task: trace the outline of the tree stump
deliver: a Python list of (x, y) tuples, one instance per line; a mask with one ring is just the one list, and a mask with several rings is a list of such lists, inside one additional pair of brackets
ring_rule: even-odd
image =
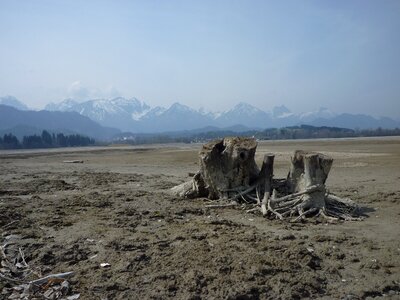
[(349, 199), (343, 199), (328, 193), (325, 188), (325, 184), (334, 159), (320, 153), (307, 152), (299, 150), (295, 151), (291, 159), (290, 171), (286, 179), (273, 179), (274, 154), (266, 154), (260, 171), (255, 161), (255, 154), (257, 143), (253, 138), (232, 137), (213, 141), (204, 145), (199, 154), (200, 169), (191, 180), (171, 189), (172, 193), (177, 196), (189, 198), (206, 197), (210, 199), (229, 199), (232, 203), (226, 204), (207, 205), (213, 208), (233, 207), (241, 202), (245, 205), (257, 205), (250, 210), (259, 209), (263, 215), (272, 216), (281, 219), (294, 216), (298, 220), (312, 215), (324, 217), (330, 219), (342, 219), (351, 220), (358, 219), (357, 205)]
[(325, 183), (334, 159), (319, 153), (310, 153), (297, 150), (292, 157), (290, 171), (288, 177), (288, 185), (290, 193), (294, 193), (304, 191), (314, 185), (321, 187), (312, 193), (303, 196), (304, 199), (302, 205), (298, 208), (301, 215), (305, 209), (314, 208), (321, 209), (325, 207), (324, 194), (325, 196)]
[(210, 199), (227, 199), (238, 191), (247, 189), (259, 177), (259, 170), (255, 161), (255, 154), (257, 143), (254, 138), (229, 137), (222, 139), (213, 141), (203, 145), (199, 155), (200, 170), (191, 180), (173, 188), (172, 193), (178, 196), (187, 198), (206, 197)]
[(353, 219), (353, 215), (356, 209), (355, 203), (350, 200), (343, 199), (326, 193), (325, 184), (334, 159), (320, 153), (307, 152), (299, 150), (296, 150), (291, 158), (291, 165), (286, 184), (287, 186), (288, 195), (278, 198), (271, 198), (269, 204), (269, 211), (273, 212), (277, 218), (281, 219), (286, 216), (291, 216), (298, 215), (297, 220), (309, 215), (321, 215), (327, 218), (332, 218)]
[(334, 159), (320, 153), (307, 152), (300, 150), (296, 150), (291, 158), (291, 164), (289, 173), (287, 179), (287, 185), (289, 193), (295, 193), (304, 190), (308, 187), (315, 184), (320, 184), (324, 185), (328, 176), (330, 170)]
[(208, 190), (208, 198), (212, 199), (229, 198), (234, 190), (246, 188), (258, 178), (259, 170), (255, 162), (255, 155), (257, 144), (255, 139), (249, 138), (225, 138), (221, 140), (217, 140), (204, 145), (199, 155), (200, 165), (200, 173)]

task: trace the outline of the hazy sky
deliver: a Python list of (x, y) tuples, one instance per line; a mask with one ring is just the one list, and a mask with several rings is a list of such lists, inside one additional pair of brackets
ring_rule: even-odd
[(0, 0), (0, 96), (13, 95), (32, 107), (40, 108), (49, 102), (58, 102), (68, 97), (81, 99), (118, 96), (136, 97), (152, 105), (167, 106), (177, 101), (196, 108), (203, 107), (210, 110), (224, 110), (243, 100), (265, 110), (283, 103), (295, 112), (314, 110), (323, 106), (337, 112), (366, 113), (400, 118), (400, 1), (379, 0), (371, 1), (252, 1), (248, 0), (238, 1), (150, 1), (115, 1)]

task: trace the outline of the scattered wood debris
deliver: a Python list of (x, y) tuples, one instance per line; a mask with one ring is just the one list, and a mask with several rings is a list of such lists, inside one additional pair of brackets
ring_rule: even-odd
[(105, 268), (107, 268), (111, 266), (109, 263), (102, 263), (101, 262), (100, 267)]
[[(9, 235), (4, 238), (3, 244), (0, 248), (1, 261), (0, 278), (7, 283), (1, 291), (0, 298), (5, 299), (49, 299), (72, 300), (79, 299), (80, 295), (77, 293), (73, 294), (70, 285), (67, 279), (73, 276), (74, 272), (70, 272), (55, 274), (51, 274), (43, 277), (39, 269), (30, 267), (25, 258), (25, 255), (21, 247), (18, 247), (18, 241), (22, 238), (18, 235)], [(34, 277), (38, 277), (38, 279), (31, 279)]]
[(84, 163), (84, 161), (82, 160), (67, 160), (63, 161), (63, 163)]

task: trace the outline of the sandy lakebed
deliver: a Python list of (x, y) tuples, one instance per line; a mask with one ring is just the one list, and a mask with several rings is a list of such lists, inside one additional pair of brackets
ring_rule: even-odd
[[(366, 216), (363, 221), (330, 223), (319, 219), (311, 219), (305, 222), (292, 223), (265, 219), (258, 213), (248, 213), (240, 208), (209, 209), (205, 207), (208, 199), (182, 200), (167, 194), (168, 189), (188, 179), (188, 173), (198, 171), (197, 154), (201, 145), (166, 145), (131, 147), (78, 148), (31, 151), (0, 151), (0, 228), (2, 243), (11, 236), (21, 249), (30, 268), (43, 275), (62, 272), (73, 271), (74, 275), (70, 280), (72, 294), (80, 293), (80, 299), (316, 299), (360, 299), (371, 298), (400, 299), (400, 137), (387, 138), (275, 141), (259, 142), (256, 156), (259, 164), (265, 152), (275, 153), (275, 177), (285, 177), (288, 171), (290, 155), (294, 149), (314, 150), (333, 156), (334, 162), (327, 183), (329, 189), (340, 196), (352, 198), (361, 206)], [(13, 284), (0, 278), (0, 290)], [(84, 160), (82, 164), (65, 164), (64, 160)], [(108, 267), (101, 267), (100, 263), (109, 263)]]

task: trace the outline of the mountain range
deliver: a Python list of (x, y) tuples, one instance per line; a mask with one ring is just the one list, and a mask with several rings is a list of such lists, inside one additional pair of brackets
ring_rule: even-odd
[(94, 99), (82, 102), (71, 99), (67, 99), (59, 103), (50, 103), (41, 111), (28, 110), (27, 106), (13, 96), (0, 97), (0, 134), (6, 130), (22, 135), (27, 133), (32, 134), (44, 129), (69, 133), (76, 133), (85, 134), (100, 139), (108, 139), (122, 131), (134, 133), (150, 133), (175, 132), (187, 130), (197, 130), (202, 131), (208, 128), (235, 128), (236, 132), (253, 129), (277, 128), (305, 124), (315, 126), (328, 126), (354, 129), (385, 128), (393, 128), (400, 127), (400, 122), (385, 117), (377, 118), (362, 114), (337, 114), (326, 108), (321, 108), (315, 111), (297, 114), (292, 112), (283, 105), (272, 108), (269, 112), (265, 111), (243, 102), (224, 112), (208, 112), (203, 109), (196, 110), (179, 103), (174, 103), (169, 108), (159, 107), (151, 107), (147, 104), (135, 98), (128, 99), (121, 97), (110, 99)]
[(102, 125), (117, 128), (123, 131), (138, 133), (149, 133), (173, 131), (191, 130), (211, 126), (223, 128), (241, 125), (251, 129), (258, 129), (299, 125), (304, 124), (318, 126), (329, 126), (349, 128), (353, 129), (383, 128), (393, 128), (400, 127), (400, 122), (385, 117), (377, 118), (362, 114), (337, 114), (323, 107), (315, 111), (296, 114), (283, 105), (273, 108), (270, 113), (243, 102), (224, 112), (208, 112), (203, 109), (196, 110), (177, 102), (166, 108), (157, 106), (152, 108), (147, 104), (135, 98), (128, 99), (120, 97), (119, 98), (90, 100), (83, 102), (78, 102), (72, 99), (67, 99), (58, 104), (50, 103), (44, 109), (52, 111), (74, 111), (88, 117)]
[(25, 135), (40, 134), (44, 130), (56, 133), (75, 134), (80, 134), (96, 138), (101, 140), (110, 139), (121, 131), (117, 129), (104, 127), (87, 117), (74, 112), (52, 112), (44, 110), (40, 111), (20, 110), (8, 105), (0, 104), (0, 135), (11, 133), (21, 139)]

